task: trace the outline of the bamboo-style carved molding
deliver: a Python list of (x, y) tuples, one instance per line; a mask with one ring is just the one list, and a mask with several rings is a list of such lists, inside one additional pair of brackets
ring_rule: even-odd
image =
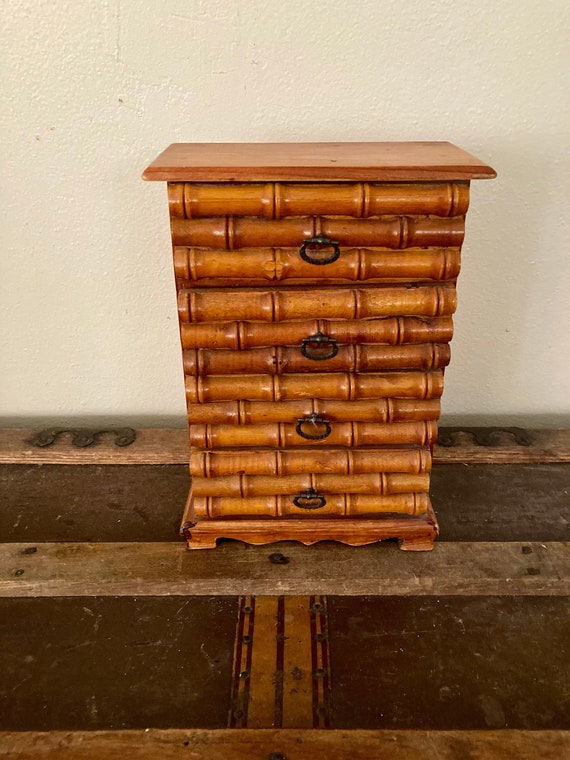
[(190, 425), (189, 439), (192, 446), (200, 448), (250, 447), (260, 446), (274, 448), (288, 448), (292, 446), (347, 446), (352, 447), (393, 445), (428, 446), (434, 444), (437, 437), (437, 425), (433, 420), (420, 422), (372, 423), (346, 422), (334, 423), (329, 426), (330, 432), (326, 437), (302, 437), (294, 424), (276, 423), (243, 426), (225, 425)]
[(221, 215), (256, 216), (268, 219), (280, 219), (284, 217), (331, 214), (364, 218), (382, 215), (404, 214), (421, 214), (448, 217), (462, 215), (467, 212), (469, 201), (469, 182), (443, 183), (384, 183), (380, 184), (363, 182), (338, 184), (288, 183), (200, 183), (173, 183), (168, 184), (168, 192), (170, 213), (173, 218), (188, 219)]
[(225, 424), (240, 425), (261, 424), (267, 422), (287, 422), (314, 414), (326, 418), (330, 421), (347, 422), (393, 422), (417, 420), (438, 420), (440, 413), (440, 399), (419, 400), (415, 399), (366, 399), (359, 401), (340, 401), (329, 399), (308, 398), (294, 401), (286, 401), (276, 402), (239, 400), (235, 401), (188, 404), (188, 420), (190, 424)]
[(340, 346), (334, 355), (321, 361), (316, 361), (303, 355), (299, 347), (273, 347), (236, 351), (200, 349), (186, 349), (183, 353), (183, 365), (185, 374), (194, 375), (275, 374), (322, 371), (339, 371), (362, 372), (413, 369), (431, 370), (447, 366), (450, 359), (450, 349), (448, 344), (427, 343), (401, 346), (371, 345), (373, 346), (346, 345)]
[(237, 321), (193, 323), (180, 323), (182, 349), (208, 348), (241, 350), (267, 346), (298, 345), (308, 336), (318, 333), (324, 334), (339, 343), (378, 344), (400, 345), (410, 343), (423, 343), (427, 342), (442, 343), (449, 342), (453, 334), (453, 322), (451, 317), (424, 318), (420, 317), (389, 317), (370, 320), (337, 320), (316, 319), (282, 323), (272, 323)]
[(404, 216), (363, 220), (319, 216), (307, 217), (294, 217), (277, 221), (248, 217), (221, 217), (185, 220), (171, 217), (172, 242), (174, 246), (207, 247), (230, 250), (254, 247), (289, 247), (300, 246), (304, 241), (322, 235), (342, 246), (383, 247), (398, 249), (429, 246), (460, 247), (463, 241), (465, 229), (465, 220), (463, 216), (448, 219)]
[[(380, 496), (376, 494), (363, 494), (335, 493), (320, 497), (324, 503), (319, 507), (304, 509), (294, 503), (295, 495), (274, 495), (244, 498), (230, 496), (210, 497), (192, 496), (191, 516), (188, 510), (184, 517), (183, 524), (195, 518), (204, 519), (211, 519), (235, 517), (239, 515), (238, 519), (295, 517), (300, 519), (350, 516), (354, 517), (386, 514), (401, 515), (426, 515), (431, 501), (426, 493), (410, 493), (387, 496)], [(311, 522), (312, 529), (318, 531), (318, 526)]]
[(182, 290), (178, 296), (178, 312), (181, 323), (207, 322), (223, 320), (257, 320), (270, 323), (293, 320), (328, 319), (357, 320), (406, 315), (431, 317), (448, 316), (454, 313), (457, 302), (456, 290), (454, 284), (448, 283), (436, 286), (412, 284), (365, 288), (282, 290), (250, 290), (245, 288), (235, 291), (206, 289), (196, 290)]
[(379, 282), (395, 280), (430, 281), (454, 280), (458, 275), (460, 268), (460, 248), (418, 248), (403, 250), (360, 248), (344, 248), (337, 259), (323, 267), (318, 267), (302, 259), (299, 248), (242, 248), (237, 256), (229, 252), (204, 248), (176, 246), (173, 253), (174, 266), (178, 289), (205, 284), (221, 287), (221, 283), (235, 281), (240, 285), (244, 284), (287, 281), (319, 285), (337, 281), (362, 281)]
[(435, 370), (426, 372), (413, 371), (357, 374), (348, 372), (314, 373), (283, 375), (211, 375), (205, 377), (185, 376), (186, 402), (195, 403), (238, 400), (283, 401), (317, 397), (341, 400), (359, 400), (375, 398), (401, 398), (426, 399), (440, 398), (443, 391), (443, 370)]
[(431, 471), (432, 458), (428, 447), (406, 448), (391, 449), (387, 448), (370, 450), (345, 449), (328, 449), (282, 450), (278, 451), (258, 450), (207, 451), (193, 450), (190, 455), (190, 471), (193, 476), (204, 478), (216, 478), (233, 475), (246, 469), (252, 475), (282, 477), (290, 475), (298, 475), (309, 471), (315, 474), (327, 474), (333, 472), (345, 476), (351, 476), (381, 471), (385, 473), (404, 473), (419, 474)]

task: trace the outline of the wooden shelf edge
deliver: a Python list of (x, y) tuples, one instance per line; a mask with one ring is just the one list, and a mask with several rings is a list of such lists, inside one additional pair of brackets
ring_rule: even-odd
[[(136, 440), (130, 446), (120, 447), (113, 444), (112, 436), (103, 437), (98, 444), (84, 448), (76, 448), (71, 445), (71, 436), (67, 434), (51, 446), (40, 448), (34, 447), (28, 442), (33, 432), (29, 429), (0, 429), (0, 464), (83, 465), (180, 465), (188, 463), (189, 455), (187, 430), (175, 428), (161, 429), (148, 428), (137, 430)], [(434, 464), (541, 464), (570, 462), (570, 429), (537, 429), (528, 431), (532, 441), (530, 446), (517, 445), (508, 434), (502, 435), (498, 446), (478, 446), (468, 434), (459, 434), (457, 445), (448, 448), (436, 445), (434, 451)]]
[(144, 760), (159, 757), (164, 759), (190, 756), (195, 760), (221, 760), (228, 757), (237, 760), (267, 757), (274, 753), (297, 760), (311, 760), (323, 753), (331, 760), (416, 760), (427, 757), (476, 757), (499, 760), (511, 756), (523, 760), (540, 757), (546, 760), (558, 760), (570, 753), (570, 731), (556, 730), (353, 730), (281, 729), (148, 729), (142, 730), (20, 732), (0, 731), (0, 757), (12, 760), (21, 757), (66, 760), (122, 760), (126, 757)]
[(339, 543), (318, 543), (309, 548), (298, 543), (286, 542), (263, 546), (252, 546), (237, 542), (224, 542), (213, 551), (187, 551), (181, 541), (145, 543), (43, 543), (0, 544), (0, 597), (9, 598), (33, 597), (148, 596), (258, 595), (405, 596), (427, 595), (432, 596), (566, 596), (570, 594), (570, 544), (565, 542), (436, 542), (433, 551), (416, 555), (399, 551), (395, 544), (375, 543), (354, 549)]

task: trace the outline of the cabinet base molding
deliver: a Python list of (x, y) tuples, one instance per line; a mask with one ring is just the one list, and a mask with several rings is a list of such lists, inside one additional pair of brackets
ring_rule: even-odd
[(360, 546), (388, 539), (398, 539), (400, 549), (410, 551), (430, 551), (439, 532), (437, 521), (431, 504), (426, 513), (420, 516), (383, 516), (376, 519), (245, 519), (203, 520), (195, 522), (185, 516), (190, 514), (191, 503), (189, 499), (180, 532), (186, 541), (189, 549), (212, 549), (216, 547), (217, 540), (223, 538), (243, 541), (250, 544), (261, 545), (284, 541), (296, 541), (308, 545), (327, 540), (340, 542), (353, 546)]

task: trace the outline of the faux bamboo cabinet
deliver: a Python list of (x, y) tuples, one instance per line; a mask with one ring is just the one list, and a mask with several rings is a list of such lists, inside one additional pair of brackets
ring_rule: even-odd
[(190, 548), (215, 547), (217, 538), (228, 537), (259, 544), (292, 538), (307, 544), (330, 538), (357, 546), (387, 538), (398, 538), (403, 549), (430, 550), (439, 529), (428, 498), (432, 446), (436, 439), (444, 370), (449, 361), (458, 273), (471, 180), (495, 177), (493, 169), (449, 143), (297, 144), (178, 144), (170, 146), (145, 170), (144, 179), (167, 181), (190, 436), (191, 489), (181, 528)]

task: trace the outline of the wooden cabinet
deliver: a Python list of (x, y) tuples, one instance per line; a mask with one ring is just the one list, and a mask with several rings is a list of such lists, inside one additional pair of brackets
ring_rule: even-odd
[(217, 538), (230, 537), (258, 544), (289, 539), (310, 543), (330, 539), (356, 545), (397, 537), (404, 549), (429, 550), (439, 529), (428, 496), (432, 446), (436, 439), (444, 370), (449, 361), (458, 275), (471, 180), (496, 176), (490, 167), (449, 143), (307, 143), (299, 144), (178, 144), (170, 146), (145, 170), (144, 179), (167, 181), (190, 438), (191, 489), (181, 528), (190, 548), (215, 547)]

